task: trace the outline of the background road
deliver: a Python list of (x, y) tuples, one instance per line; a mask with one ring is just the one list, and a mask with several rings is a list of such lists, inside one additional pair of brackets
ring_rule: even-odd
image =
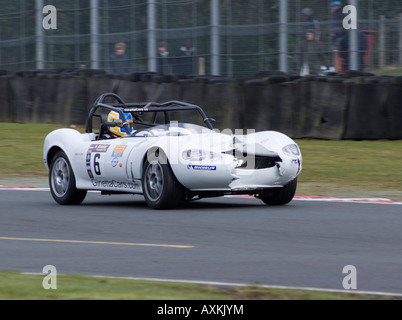
[(64, 207), (56, 204), (48, 191), (28, 191), (0, 190), (0, 270), (12, 270), (40, 273), (45, 265), (54, 265), (59, 273), (78, 273), (96, 275), (239, 283), (343, 290), (342, 282), (346, 274), (341, 273), (345, 265), (354, 265), (357, 270), (357, 290), (402, 294), (402, 206), (396, 205), (320, 202), (294, 200), (289, 205), (280, 207), (268, 207), (259, 200), (250, 198), (226, 198), (208, 199), (190, 203), (177, 210), (163, 211), (149, 210), (141, 196), (102, 196), (98, 193), (89, 193), (82, 206)]

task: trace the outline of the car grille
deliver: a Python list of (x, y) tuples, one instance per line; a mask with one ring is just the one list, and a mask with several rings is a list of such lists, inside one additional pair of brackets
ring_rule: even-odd
[(261, 169), (270, 168), (276, 166), (277, 162), (282, 162), (282, 159), (278, 156), (274, 157), (270, 156), (265, 156), (251, 155), (243, 154), (234, 150), (226, 153), (234, 156), (238, 159), (244, 161), (241, 166), (237, 167), (240, 169)]

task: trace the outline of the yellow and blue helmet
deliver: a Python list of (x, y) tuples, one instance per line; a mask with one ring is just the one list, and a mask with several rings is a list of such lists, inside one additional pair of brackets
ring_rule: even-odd
[[(110, 133), (116, 135), (120, 137), (124, 136), (127, 134), (126, 129), (123, 125), (123, 120), (118, 112), (114, 111), (110, 111), (108, 115), (107, 122), (114, 122), (118, 124), (114, 127), (110, 127), (109, 129)], [(133, 117), (132, 117), (131, 113), (124, 113), (125, 119), (128, 124), (129, 122), (129, 134), (132, 134), (133, 130), (133, 124), (132, 126), (133, 121)]]

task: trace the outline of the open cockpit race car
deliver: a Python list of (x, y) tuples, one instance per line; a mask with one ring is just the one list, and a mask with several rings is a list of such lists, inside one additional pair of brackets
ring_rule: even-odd
[(76, 205), (81, 203), (89, 190), (95, 190), (107, 195), (120, 194), (141, 194), (150, 208), (157, 209), (175, 208), (183, 202), (209, 197), (218, 197), (228, 195), (246, 195), (258, 198), (268, 205), (285, 205), (293, 199), (297, 185), (297, 179), (302, 167), (302, 157), (298, 146), (290, 137), (275, 131), (261, 131), (247, 130), (247, 135), (241, 130), (232, 131), (228, 129), (221, 131), (213, 127), (214, 120), (207, 117), (199, 106), (179, 101), (135, 103), (126, 103), (115, 93), (105, 93), (96, 100), (89, 113), (84, 134), (72, 128), (58, 129), (48, 134), (45, 139), (43, 153), (45, 166), (48, 170), (50, 191), (55, 201), (62, 205)]

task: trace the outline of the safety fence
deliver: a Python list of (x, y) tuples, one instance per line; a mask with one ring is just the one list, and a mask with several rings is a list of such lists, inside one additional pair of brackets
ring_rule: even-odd
[(174, 75), (165, 76), (155, 73), (134, 73), (121, 76), (111, 76), (99, 70), (66, 69), (53, 71), (12, 73), (0, 75), (0, 122), (33, 123), (56, 123), (64, 125), (84, 125), (90, 108), (98, 96), (106, 92), (118, 93), (126, 102), (132, 102), (181, 100), (201, 106), (209, 117), (216, 119), (216, 127), (221, 130), (228, 128), (234, 131), (235, 129), (274, 130), (283, 132), (294, 138), (315, 138), (336, 140), (347, 139), (402, 139), (402, 77), (379, 77), (366, 73), (349, 71), (342, 74), (331, 74), (327, 76), (293, 76), (280, 72), (259, 72), (253, 79), (243, 80), (220, 77), (202, 76), (192, 78)]
[[(157, 72), (157, 47), (160, 42), (164, 42), (173, 60), (182, 53), (180, 49), (190, 41), (197, 61), (190, 74), (211, 74), (234, 78), (248, 78), (260, 70), (280, 70), (292, 73), (301, 71), (300, 61), (307, 51), (303, 47), (306, 25), (301, 13), (304, 8), (310, 7), (320, 27), (320, 45), (319, 52), (324, 58), (323, 65), (334, 66), (335, 62), (330, 36), (332, 20), (330, 5), (332, 1), (296, 0), (112, 0), (1, 0), (0, 5), (0, 69), (14, 72), (23, 70), (86, 67), (111, 72), (110, 61), (116, 43), (124, 42), (131, 72)], [(359, 30), (368, 36), (365, 68), (369, 70), (402, 64), (402, 5), (400, 0), (377, 1), (371, 0), (357, 0)], [(164, 73), (175, 73), (175, 64), (171, 63)], [(52, 22), (55, 28), (44, 29), (42, 22)], [(51, 4), (57, 12), (52, 13), (42, 9)], [(342, 1), (345, 6), (353, 1)]]

